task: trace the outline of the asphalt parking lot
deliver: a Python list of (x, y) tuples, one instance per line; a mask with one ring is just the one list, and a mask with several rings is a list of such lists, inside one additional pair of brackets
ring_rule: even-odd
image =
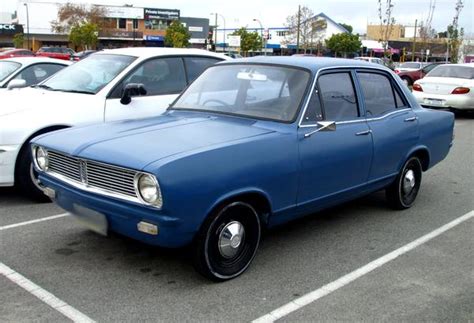
[[(474, 320), (474, 217), (465, 217), (474, 210), (474, 118), (459, 117), (456, 121), (456, 137), (455, 144), (446, 160), (424, 174), (422, 187), (415, 206), (405, 211), (393, 211), (386, 206), (383, 193), (379, 192), (335, 208), (318, 213), (267, 233), (249, 270), (242, 276), (229, 282), (217, 284), (207, 281), (193, 270), (186, 252), (153, 248), (119, 236), (102, 237), (84, 229), (69, 216), (49, 217), (65, 213), (52, 204), (33, 204), (9, 189), (0, 189), (0, 263), (36, 284), (35, 290), (47, 291), (88, 319), (100, 321), (253, 321), (335, 281), (463, 216), (465, 220), (390, 261), (380, 264), (372, 270), (282, 317), (282, 321), (446, 321), (462, 322)], [(21, 287), (21, 279), (15, 283), (8, 274), (0, 275), (0, 321), (34, 321), (62, 322), (67, 319), (61, 312), (49, 305)], [(31, 222), (38, 219), (50, 219), (45, 221)]]

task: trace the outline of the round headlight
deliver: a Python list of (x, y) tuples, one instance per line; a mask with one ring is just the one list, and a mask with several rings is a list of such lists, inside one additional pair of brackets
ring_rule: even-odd
[(43, 171), (47, 170), (49, 162), (48, 158), (48, 154), (46, 150), (42, 147), (37, 147), (35, 153), (35, 157), (37, 166)]
[(153, 175), (147, 174), (141, 174), (138, 179), (137, 184), (137, 189), (139, 194), (141, 198), (144, 202), (155, 206), (160, 208), (162, 205), (162, 201), (160, 188), (158, 183), (156, 179)]

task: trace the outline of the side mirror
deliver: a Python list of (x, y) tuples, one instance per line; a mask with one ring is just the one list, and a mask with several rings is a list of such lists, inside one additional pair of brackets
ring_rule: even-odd
[(146, 95), (147, 93), (146, 89), (142, 83), (129, 83), (127, 84), (126, 84), (122, 92), (122, 97), (121, 95), (120, 103), (124, 105), (128, 105), (131, 101), (131, 98), (134, 96)]
[(13, 79), (15, 80), (11, 80), (8, 84), (7, 89), (10, 90), (17, 88), (22, 88), (27, 87), (27, 85), (26, 80), (22, 79)]
[(314, 134), (314, 133), (324, 131), (335, 131), (336, 129), (336, 122), (334, 121), (319, 121), (321, 122), (317, 122), (317, 129), (305, 134), (304, 137), (307, 138)]

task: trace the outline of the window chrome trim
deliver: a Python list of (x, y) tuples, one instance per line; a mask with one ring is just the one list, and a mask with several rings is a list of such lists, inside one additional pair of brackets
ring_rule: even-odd
[[(358, 69), (364, 69), (383, 72), (387, 74), (385, 69), (379, 68), (375, 66), (353, 66), (342, 65), (336, 66), (326, 67), (322, 68), (317, 71), (307, 100), (304, 106), (300, 119), (298, 123), (298, 128), (302, 128), (317, 127), (317, 121), (313, 124), (307, 124), (303, 125), (303, 119), (310, 102), (312, 95), (315, 95), (314, 91), (318, 79), (321, 72), (329, 70), (349, 69), (353, 70)], [(381, 120), (389, 116), (399, 112), (411, 110), (413, 109), (409, 106), (398, 110), (396, 110), (378, 117), (374, 118), (361, 117), (361, 119), (356, 119), (344, 121), (336, 121), (336, 124), (350, 124), (355, 123)], [(410, 101), (407, 98), (404, 92), (400, 90), (400, 96), (401, 94), (409, 105)], [(392, 81), (396, 82), (391, 74)]]

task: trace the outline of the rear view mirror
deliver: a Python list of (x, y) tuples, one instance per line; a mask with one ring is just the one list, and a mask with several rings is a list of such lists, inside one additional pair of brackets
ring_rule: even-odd
[(13, 79), (15, 80), (11, 80), (8, 84), (7, 89), (10, 90), (17, 88), (22, 88), (27, 87), (27, 84), (25, 80), (23, 79)]
[(130, 83), (126, 84), (122, 92), (122, 94), (120, 102), (122, 104), (127, 105), (131, 102), (131, 98), (135, 96), (146, 95), (147, 93), (146, 89), (142, 83)]
[(325, 131), (335, 131), (336, 129), (336, 122), (334, 121), (320, 121), (316, 123), (318, 128), (304, 135), (304, 138), (307, 138), (318, 132)]

